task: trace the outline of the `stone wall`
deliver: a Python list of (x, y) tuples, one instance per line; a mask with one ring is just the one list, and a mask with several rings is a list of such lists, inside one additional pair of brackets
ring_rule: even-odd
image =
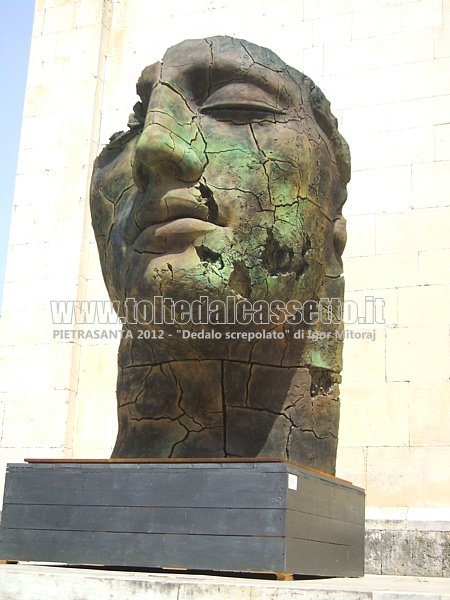
[(369, 508), (366, 512), (365, 572), (375, 574), (444, 577), (450, 577), (450, 524), (447, 510), (432, 508), (415, 508), (390, 510)]
[(78, 2), (37, 2), (35, 16), (19, 157), (1, 323), (1, 397), (2, 431), (0, 445), (0, 462), (20, 460), (25, 456), (66, 456), (72, 454), (74, 427), (79, 411), (78, 397), (81, 360), (80, 343), (55, 343), (49, 303), (51, 299), (81, 299), (85, 297), (88, 271), (90, 228), (87, 199), (91, 165), (99, 149), (98, 145), (103, 83), (111, 5), (100, 0), (82, 0)]
[[(450, 0), (168, 0), (162, 3), (139, 0), (37, 0), (0, 334), (0, 464), (27, 457), (108, 457), (116, 436), (115, 391), (117, 340), (80, 340), (69, 331), (87, 330), (95, 326), (53, 325), (49, 305), (51, 300), (106, 300), (87, 204), (89, 179), (94, 157), (113, 132), (126, 128), (127, 117), (136, 99), (133, 86), (143, 67), (161, 58), (166, 48), (186, 38), (222, 34), (240, 37), (272, 49), (286, 62), (308, 74), (325, 92), (352, 151), (353, 175), (344, 212), (348, 222), (349, 241), (344, 257), (347, 298), (363, 308), (368, 297), (383, 299), (386, 323), (347, 325), (353, 333), (375, 329), (376, 339), (349, 339), (345, 342), (338, 475), (366, 488), (368, 509), (382, 511), (370, 535), (374, 549), (378, 531), (391, 531), (379, 521), (399, 522), (403, 531), (412, 531), (407, 519), (394, 516), (412, 509), (440, 509), (441, 532), (450, 519), (448, 510), (450, 447), (450, 363), (449, 359), (450, 223)], [(71, 338), (54, 338), (54, 330), (67, 329)], [(380, 572), (382, 562), (369, 568)]]

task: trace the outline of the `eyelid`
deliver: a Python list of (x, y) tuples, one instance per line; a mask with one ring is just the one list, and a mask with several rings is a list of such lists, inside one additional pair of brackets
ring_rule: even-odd
[(205, 114), (216, 112), (244, 111), (249, 112), (271, 114), (285, 114), (285, 110), (278, 106), (277, 98), (275, 94), (270, 93), (257, 85), (250, 83), (229, 83), (212, 91), (210, 95), (199, 109), (200, 113)]
[(234, 101), (219, 101), (205, 104), (200, 110), (200, 113), (207, 114), (211, 112), (230, 111), (239, 111), (256, 112), (278, 114), (285, 114), (284, 110), (275, 107), (262, 102), (249, 101), (245, 102), (239, 101)]

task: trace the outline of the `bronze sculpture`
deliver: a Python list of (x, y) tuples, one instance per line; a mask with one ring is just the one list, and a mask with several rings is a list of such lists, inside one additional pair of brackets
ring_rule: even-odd
[(129, 121), (129, 131), (116, 133), (96, 161), (91, 188), (91, 210), (103, 274), (111, 299), (119, 303), (125, 329), (119, 352), (118, 399), (119, 433), (112, 457), (283, 457), (331, 473), (335, 471), (339, 410), (338, 385), (340, 381), (342, 342), (334, 333), (340, 326), (332, 304), (320, 303), (321, 299), (343, 300), (342, 253), (345, 243), (345, 221), (341, 215), (350, 174), (350, 154), (325, 97), (309, 78), (284, 63), (271, 51), (242, 40), (222, 36), (199, 40), (188, 40), (169, 49), (161, 62), (145, 68), (136, 86), (140, 98)]

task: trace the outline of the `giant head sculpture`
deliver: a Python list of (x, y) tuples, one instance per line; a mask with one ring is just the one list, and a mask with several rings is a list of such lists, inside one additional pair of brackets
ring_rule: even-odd
[(119, 430), (113, 457), (274, 457), (285, 458), (334, 473), (339, 413), (338, 389), (342, 351), (331, 304), (319, 300), (343, 299), (342, 253), (345, 242), (345, 223), (342, 214), (350, 172), (350, 156), (325, 97), (309, 78), (284, 63), (269, 50), (228, 36), (206, 39), (185, 41), (167, 50), (162, 61), (145, 68), (136, 86), (140, 99), (130, 117), (128, 131), (115, 134), (95, 162), (91, 191), (92, 216), (104, 279), (111, 299), (115, 302), (124, 321), (124, 334), (119, 352), (118, 402)]

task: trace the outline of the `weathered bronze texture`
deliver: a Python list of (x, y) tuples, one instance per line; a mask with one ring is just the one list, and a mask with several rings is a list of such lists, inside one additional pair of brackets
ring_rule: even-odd
[[(168, 49), (162, 61), (145, 68), (136, 87), (141, 100), (135, 105), (128, 131), (115, 134), (96, 161), (91, 188), (92, 219), (107, 289), (125, 322), (119, 353), (118, 397), (119, 433), (112, 457), (282, 457), (333, 474), (337, 447), (342, 340), (334, 334), (339, 329), (329, 307), (318, 303), (320, 299), (343, 300), (342, 253), (345, 243), (345, 221), (341, 215), (350, 174), (350, 154), (324, 95), (307, 76), (286, 65), (270, 50), (228, 36), (186, 41)], [(138, 303), (136, 314), (128, 309)]]

